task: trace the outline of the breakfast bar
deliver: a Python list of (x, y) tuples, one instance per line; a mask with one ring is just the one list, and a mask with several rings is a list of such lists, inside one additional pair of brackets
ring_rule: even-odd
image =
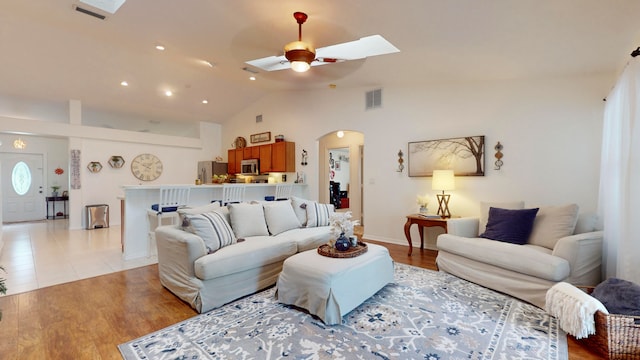
[[(149, 245), (148, 231), (149, 227), (147, 213), (152, 204), (158, 204), (160, 187), (165, 185), (126, 185), (122, 186), (124, 193), (123, 205), (122, 234), (123, 258), (127, 260), (151, 256)], [(208, 204), (215, 200), (221, 199), (223, 184), (210, 184), (208, 185), (186, 185), (191, 187), (190, 193), (189, 206), (200, 206)], [(277, 183), (247, 183), (245, 191), (245, 201), (264, 200), (265, 196), (274, 195)], [(293, 184), (292, 196), (308, 197), (306, 184)], [(185, 184), (170, 184), (184, 186)]]

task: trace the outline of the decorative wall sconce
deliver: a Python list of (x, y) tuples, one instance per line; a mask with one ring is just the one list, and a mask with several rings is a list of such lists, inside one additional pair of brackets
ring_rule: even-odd
[(301, 165), (304, 166), (308, 165), (308, 160), (307, 162), (308, 155), (307, 151), (304, 149), (302, 150), (301, 161)]
[(499, 142), (498, 141), (494, 148), (496, 151), (496, 152), (495, 156), (497, 160), (495, 162), (495, 170), (500, 170), (502, 165), (503, 165), (503, 161), (501, 160), (503, 156), (503, 153), (500, 151), (503, 149), (503, 145)]
[(398, 160), (399, 166), (398, 164), (397, 172), (402, 172), (404, 169), (403, 161), (404, 163), (403, 156), (404, 155), (402, 151), (403, 150), (399, 150), (398, 154)]

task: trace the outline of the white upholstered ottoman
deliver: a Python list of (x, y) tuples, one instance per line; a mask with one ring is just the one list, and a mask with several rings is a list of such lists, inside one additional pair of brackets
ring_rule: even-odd
[(368, 251), (362, 255), (352, 258), (334, 258), (322, 256), (315, 250), (306, 251), (292, 256), (285, 260), (282, 271), (277, 282), (276, 298), (279, 302), (300, 307), (319, 317), (326, 325), (340, 324), (342, 316), (347, 314), (381, 289), (387, 284), (394, 281), (394, 265), (386, 247), (367, 243)]

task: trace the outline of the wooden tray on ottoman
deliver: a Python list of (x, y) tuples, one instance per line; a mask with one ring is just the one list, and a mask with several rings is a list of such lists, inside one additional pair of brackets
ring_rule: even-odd
[(331, 246), (327, 244), (322, 244), (324, 245), (319, 246), (317, 250), (320, 255), (328, 257), (339, 258), (351, 258), (356, 257), (367, 252), (368, 248), (366, 243), (362, 242), (358, 242), (358, 246), (354, 248), (355, 247), (351, 247), (344, 251), (340, 251)]

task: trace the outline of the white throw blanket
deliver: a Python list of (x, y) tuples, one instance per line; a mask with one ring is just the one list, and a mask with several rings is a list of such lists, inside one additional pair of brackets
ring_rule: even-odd
[(608, 312), (604, 305), (598, 300), (570, 284), (565, 282), (561, 282), (556, 284), (547, 291), (545, 309), (548, 313), (557, 318), (562, 329), (566, 332), (574, 336), (578, 339), (584, 338), (595, 333), (595, 327), (594, 314), (599, 310), (608, 315)]

